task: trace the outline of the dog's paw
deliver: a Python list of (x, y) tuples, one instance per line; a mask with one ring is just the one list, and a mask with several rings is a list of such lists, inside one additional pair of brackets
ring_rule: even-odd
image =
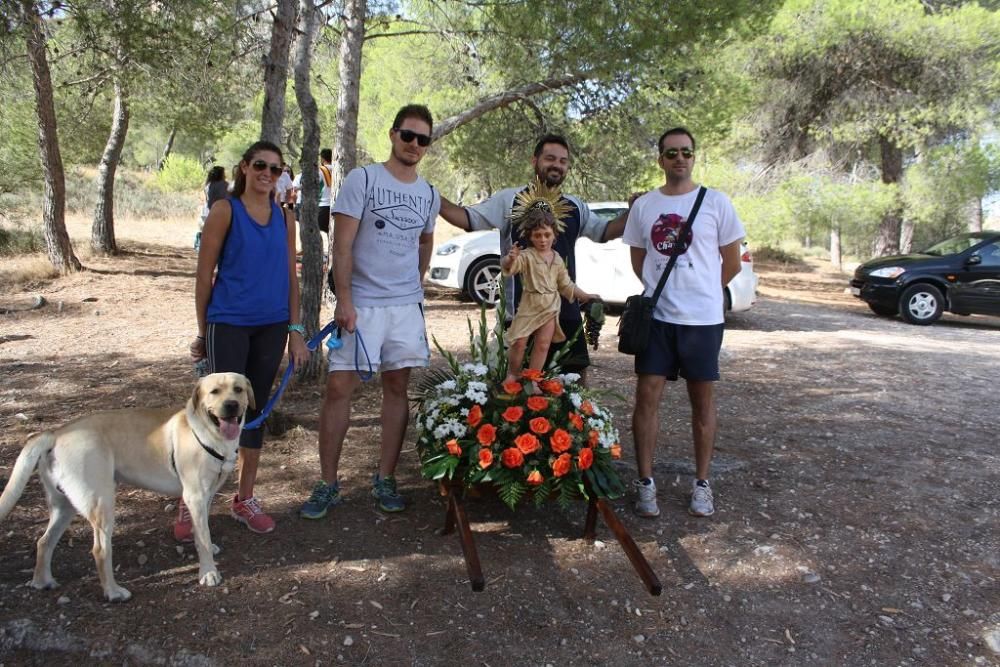
[(133, 595), (126, 589), (116, 585), (104, 592), (109, 602), (124, 602), (129, 600)]
[(50, 577), (46, 579), (34, 579), (26, 585), (38, 590), (51, 590), (59, 587), (58, 581)]
[(212, 570), (202, 575), (199, 581), (201, 585), (212, 587), (219, 585), (222, 581), (221, 574), (216, 570)]

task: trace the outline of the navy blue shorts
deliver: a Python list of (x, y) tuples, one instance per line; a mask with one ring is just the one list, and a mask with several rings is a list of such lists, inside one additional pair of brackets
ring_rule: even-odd
[(641, 354), (635, 356), (635, 370), (637, 374), (665, 376), (668, 380), (675, 381), (679, 376), (691, 381), (719, 381), (719, 355), (723, 337), (724, 325), (682, 325), (663, 322), (653, 319), (648, 348)]

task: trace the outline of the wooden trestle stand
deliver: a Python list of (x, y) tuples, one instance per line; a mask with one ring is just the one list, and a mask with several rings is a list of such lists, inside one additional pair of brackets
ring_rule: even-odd
[[(591, 542), (596, 539), (596, 522), (599, 513), (613, 533), (625, 552), (635, 570), (651, 595), (660, 596), (663, 586), (626, 528), (618, 519), (612, 507), (604, 500), (597, 497), (588, 486), (587, 490), (590, 495), (584, 529), (583, 538)], [(460, 482), (441, 483), (441, 493), (447, 497), (447, 508), (444, 527), (441, 534), (446, 535), (454, 532), (457, 524), (459, 536), (472, 590), (476, 592), (483, 591), (485, 587), (485, 581), (473, 535), (463, 503), (464, 487)]]

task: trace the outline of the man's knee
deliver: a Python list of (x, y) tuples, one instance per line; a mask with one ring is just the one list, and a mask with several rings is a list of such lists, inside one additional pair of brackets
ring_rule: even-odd
[(352, 371), (333, 371), (328, 373), (324, 402), (328, 404), (343, 400), (350, 399), (357, 385)]
[(408, 369), (399, 369), (401, 370), (383, 372), (382, 377), (382, 387), (384, 395), (396, 397), (407, 395), (410, 374)]

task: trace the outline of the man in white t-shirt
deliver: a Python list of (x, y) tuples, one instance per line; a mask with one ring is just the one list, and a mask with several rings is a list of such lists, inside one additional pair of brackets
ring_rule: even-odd
[(361, 382), (360, 375), (370, 369), (381, 374), (382, 394), (380, 459), (371, 490), (380, 511), (401, 512), (406, 506), (396, 487), (394, 472), (399, 458), (408, 421), (408, 384), (412, 368), (429, 366), (430, 357), (423, 312), (423, 279), (430, 262), (434, 226), (441, 202), (437, 191), (417, 173), (417, 166), (430, 146), (433, 120), (430, 111), (422, 105), (406, 105), (397, 114), (390, 130), (391, 154), (385, 162), (354, 169), (346, 176), (334, 201), (334, 267), (337, 302), (334, 317), (341, 330), (342, 347), (329, 350), (326, 392), (320, 412), (319, 447), (321, 478), (314, 486), (310, 497), (299, 510), (303, 518), (320, 519), (341, 499), (338, 476), (339, 459), (348, 427), (353, 394)]
[(708, 480), (717, 426), (717, 416), (713, 383), (719, 379), (719, 358), (724, 326), (724, 286), (741, 271), (740, 247), (745, 231), (728, 196), (708, 188), (690, 229), (686, 226), (701, 188), (691, 179), (695, 158), (695, 139), (687, 129), (678, 127), (666, 131), (658, 140), (658, 163), (665, 173), (665, 184), (635, 200), (627, 219), (623, 240), (630, 247), (633, 270), (643, 283), (645, 295), (651, 296), (672, 254), (678, 257), (655, 306), (649, 346), (634, 359), (637, 378), (633, 430), (639, 479), (634, 482), (637, 493), (635, 512), (642, 517), (658, 517), (655, 483), (652, 478), (654, 452), (659, 426), (659, 404), (666, 381), (684, 377), (692, 410), (692, 424), (696, 469), (689, 512), (697, 517), (714, 514), (713, 496)]

